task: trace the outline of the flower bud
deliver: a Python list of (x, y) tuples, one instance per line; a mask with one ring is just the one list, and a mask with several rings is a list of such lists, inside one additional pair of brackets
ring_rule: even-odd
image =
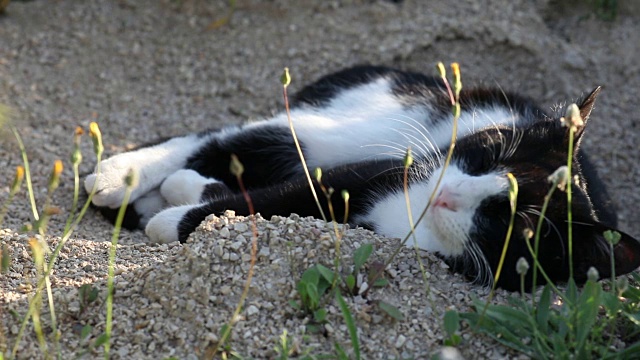
[(445, 77), (446, 79), (446, 72), (444, 64), (442, 62), (438, 62), (437, 67), (440, 77), (444, 79)]
[(529, 269), (529, 267), (530, 267), (528, 262), (524, 257), (520, 257), (517, 262), (516, 266), (516, 270), (519, 275), (525, 275)]
[(349, 192), (345, 189), (341, 191), (341, 195), (345, 202), (348, 202), (350, 198)]
[(451, 66), (454, 77), (454, 88), (456, 101), (456, 103), (459, 98), (459, 95), (461, 91), (462, 87), (461, 76), (460, 72), (460, 68), (459, 63), (455, 62), (451, 64)]
[(591, 266), (587, 272), (587, 276), (589, 281), (597, 281), (599, 277), (599, 273), (597, 269)]
[(413, 163), (413, 159), (412, 152), (410, 147), (408, 147), (404, 158), (403, 160), (404, 166), (405, 168), (409, 168), (412, 164)]
[(320, 167), (318, 167), (314, 169), (314, 176), (317, 182), (320, 183), (321, 183), (322, 175), (322, 171)]
[(24, 178), (25, 172), (24, 167), (22, 166), (17, 166), (16, 168), (16, 172), (13, 183), (12, 184), (10, 190), (10, 194), (14, 194), (17, 193), (21, 186)]
[(44, 215), (49, 217), (61, 214), (62, 212), (62, 211), (59, 207), (55, 206), (49, 206), (44, 209)]
[(616, 282), (616, 286), (619, 292), (619, 293), (623, 293), (628, 290), (629, 286), (629, 282), (628, 278), (623, 276), (623, 277), (618, 278)]
[(568, 180), (568, 170), (567, 166), (561, 166), (553, 172), (548, 178), (548, 181), (556, 185), (560, 190), (565, 191)]
[(284, 87), (286, 87), (290, 84), (291, 80), (289, 69), (290, 68), (286, 67), (285, 66), (284, 71), (280, 79), (281, 83)]
[(236, 178), (241, 177), (244, 171), (244, 167), (243, 165), (235, 154), (231, 154), (230, 171)]
[(59, 185), (60, 176), (63, 170), (63, 164), (61, 160), (56, 160), (54, 163), (53, 169), (50, 176), (48, 186), (48, 192), (50, 193), (54, 191)]
[(90, 123), (89, 132), (90, 136), (92, 139), (94, 146), (94, 151), (97, 155), (101, 155), (104, 149), (102, 142), (102, 139), (100, 130), (97, 123), (96, 122), (92, 122)]
[(127, 187), (132, 188), (137, 187), (137, 186), (139, 182), (139, 176), (138, 171), (132, 168), (131, 167), (125, 176), (124, 181), (127, 186)]
[(74, 145), (72, 153), (70, 159), (72, 165), (76, 166), (80, 164), (82, 160), (82, 154), (80, 150), (80, 143), (81, 137), (84, 133), (83, 129), (80, 127), (76, 127), (76, 129), (74, 135)]
[(621, 235), (619, 232), (610, 230), (606, 230), (603, 234), (604, 237), (610, 244), (614, 246), (618, 244), (621, 239)]
[(580, 114), (580, 110), (576, 104), (572, 104), (568, 106), (564, 117), (561, 118), (561, 122), (563, 126), (573, 128), (574, 130), (580, 127), (584, 126), (584, 122)]

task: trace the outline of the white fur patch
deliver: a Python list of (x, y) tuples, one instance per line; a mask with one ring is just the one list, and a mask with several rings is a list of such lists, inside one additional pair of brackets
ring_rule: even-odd
[(137, 199), (134, 203), (134, 208), (139, 215), (141, 216), (139, 226), (140, 228), (144, 228), (147, 224), (150, 219), (157, 213), (167, 206), (167, 203), (163, 197), (158, 189), (154, 189)]
[(180, 240), (179, 239), (178, 228), (179, 223), (187, 212), (192, 209), (198, 207), (198, 205), (187, 205), (183, 206), (172, 207), (162, 211), (151, 218), (146, 227), (145, 230), (146, 235), (150, 238), (151, 242), (158, 243), (168, 243)]
[(211, 138), (208, 136), (198, 137), (197, 135), (178, 137), (157, 145), (117, 155), (102, 162), (100, 175), (92, 174), (85, 179), (85, 188), (87, 192), (91, 191), (96, 183), (97, 189), (93, 199), (94, 205), (116, 208), (121, 205), (125, 191), (124, 178), (131, 168), (137, 171), (139, 176), (139, 182), (137, 187), (133, 189), (130, 202), (134, 201), (151, 190), (158, 187), (166, 177), (185, 166), (187, 158), (204, 145)]
[(194, 170), (188, 169), (182, 169), (177, 171), (168, 177), (164, 181), (161, 186), (160, 191), (162, 195), (170, 205), (174, 206), (196, 204), (200, 203), (202, 193), (206, 185), (218, 182), (217, 180), (204, 177)]
[[(435, 112), (425, 106), (406, 107), (392, 92), (390, 80), (382, 78), (373, 82), (342, 91), (324, 107), (305, 107), (293, 109), (291, 115), (298, 138), (304, 144), (306, 160), (310, 168), (318, 167), (329, 168), (343, 164), (376, 158), (401, 157), (409, 146), (424, 156), (428, 156), (447, 146), (450, 140), (452, 131), (452, 116), (442, 119), (434, 117)], [(520, 120), (515, 114), (502, 107), (485, 107), (463, 112), (459, 119), (457, 137), (461, 138), (483, 128), (500, 125), (512, 125)], [(272, 125), (289, 127), (286, 114), (282, 113), (269, 120), (251, 123), (238, 130), (234, 129), (224, 133), (224, 136), (232, 135), (243, 129)]]
[[(471, 176), (466, 174), (453, 163), (446, 171), (438, 192), (446, 187), (448, 195), (455, 203), (455, 211), (445, 207), (431, 205), (422, 222), (415, 227), (415, 236), (418, 247), (425, 250), (438, 252), (446, 256), (461, 255), (469, 238), (469, 234), (473, 227), (473, 218), (476, 211), (481, 202), (488, 197), (505, 192), (508, 186), (508, 181), (504, 174), (498, 173), (492, 173), (480, 176)], [(411, 230), (404, 193), (399, 192), (377, 200), (375, 206), (361, 219), (373, 225), (377, 233), (392, 237), (404, 238)], [(414, 185), (409, 188), (409, 192), (413, 221), (417, 221), (434, 190), (440, 170), (436, 170), (428, 183)], [(407, 243), (408, 247), (413, 245), (413, 237)]]

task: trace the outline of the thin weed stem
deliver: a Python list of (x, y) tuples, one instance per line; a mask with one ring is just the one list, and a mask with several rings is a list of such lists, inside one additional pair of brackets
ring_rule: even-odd
[(12, 132), (18, 143), (24, 165), (25, 175), (29, 198), (33, 215), (35, 221), (39, 220), (39, 215), (38, 213), (33, 190), (32, 185), (29, 163), (28, 158), (24, 144), (20, 135), (15, 126), (11, 125), (10, 127)]
[(572, 188), (571, 184), (573, 180), (572, 179), (572, 169), (574, 134), (577, 128), (574, 126), (569, 126), (569, 142), (568, 146), (567, 167), (567, 173), (568, 183), (566, 187), (567, 203), (567, 211), (568, 241), (569, 263), (569, 269), (570, 279), (574, 279), (573, 258), (573, 246), (572, 215)]
[(207, 348), (205, 357), (213, 359), (218, 352), (218, 349), (224, 345), (231, 333), (233, 327), (237, 321), (243, 306), (246, 300), (254, 272), (257, 255), (257, 243), (258, 233), (254, 206), (251, 198), (243, 183), (242, 176), (244, 168), (235, 154), (231, 154), (231, 173), (236, 176), (237, 181), (244, 199), (247, 204), (251, 218), (252, 231), (251, 254), (250, 264), (245, 284), (239, 300), (228, 326), (226, 326), (220, 339), (214, 347)]
[[(534, 293), (537, 286), (537, 273), (538, 269), (543, 270), (539, 263), (538, 258), (540, 235), (542, 231), (542, 225), (545, 220), (545, 216), (551, 199), (556, 189), (561, 188), (566, 186), (566, 173), (563, 166), (561, 167), (548, 178), (552, 184), (544, 198), (543, 203), (536, 227), (534, 242), (534, 247), (532, 252), (532, 256), (536, 265), (533, 267), (532, 282), (532, 287), (531, 292)], [(535, 296), (531, 299), (535, 306)], [(529, 244), (528, 239), (527, 242)]]
[(291, 116), (289, 103), (287, 91), (288, 86), (291, 80), (288, 68), (285, 68), (281, 81), (283, 86), (283, 95), (285, 104), (285, 108), (289, 125), (297, 151), (299, 155), (304, 172), (307, 179), (313, 196), (317, 205), (320, 214), (323, 220), (327, 223), (327, 219), (325, 215), (314, 187), (312, 179), (310, 175), (306, 161), (297, 137)]
[[(507, 177), (509, 181), (509, 198), (511, 214), (510, 215), (509, 225), (507, 230), (501, 255), (496, 272), (492, 287), (479, 320), (478, 323), (480, 323), (484, 317), (491, 301), (492, 301), (502, 270), (511, 238), (514, 225), (515, 217), (517, 211), (518, 183), (516, 177), (511, 173), (507, 173)], [(521, 288), (524, 288), (523, 284)]]
[[(36, 305), (31, 317), (32, 317), (34, 329), (40, 347), (46, 358), (49, 358), (48, 349), (44, 334), (42, 329), (41, 318), (40, 318), (42, 307), (42, 294), (40, 293), (37, 297)], [(29, 241), (29, 245), (32, 251), (37, 274), (40, 279), (44, 270), (44, 257), (45, 249), (38, 239), (32, 237)]]
[[(322, 182), (322, 172), (320, 168), (315, 168), (314, 174), (321, 191), (324, 195), (326, 199), (330, 217), (332, 221), (332, 225), (334, 233), (334, 239), (336, 255), (334, 259), (334, 265), (337, 272), (340, 267), (342, 234), (346, 225), (346, 221), (348, 217), (348, 212), (345, 210), (343, 228), (342, 233), (338, 227), (338, 226), (333, 205), (331, 201), (331, 197), (334, 193), (334, 189), (330, 187), (326, 188)], [(338, 285), (338, 278), (336, 275), (332, 283), (332, 290)], [(348, 201), (346, 201), (346, 210), (348, 207)], [(343, 200), (344, 198), (344, 192), (343, 194)]]
[(408, 187), (409, 169), (413, 162), (413, 158), (411, 152), (411, 147), (408, 146), (404, 161), (403, 182), (403, 189), (411, 233), (414, 241), (414, 249), (416, 256), (416, 258), (420, 268), (421, 274), (425, 287), (425, 294), (433, 309), (437, 308), (433, 302), (430, 289), (429, 281), (427, 278), (425, 268), (421, 258), (415, 234), (415, 225), (413, 221), (413, 216), (411, 208), (411, 204)]
[(565, 301), (569, 302), (571, 301), (565, 297), (555, 285), (553, 282), (546, 273), (540, 264), (537, 257), (529, 241), (525, 241), (527, 247), (529, 251), (533, 258), (535, 267), (537, 267), (539, 270), (544, 279), (546, 280), (548, 285), (549, 285), (556, 295), (564, 299)]
[(104, 344), (104, 358), (108, 360), (110, 351), (110, 342), (112, 333), (113, 319), (113, 303), (114, 285), (115, 269), (116, 253), (119, 236), (127, 206), (129, 202), (132, 191), (137, 186), (138, 178), (138, 174), (133, 170), (129, 170), (129, 171), (125, 178), (126, 187), (122, 202), (117, 215), (112, 235), (108, 269), (106, 308), (106, 323), (105, 328), (106, 340)]
[(66, 223), (65, 227), (63, 231), (63, 236), (69, 231), (73, 222), (73, 219), (77, 211), (78, 200), (79, 196), (80, 187), (79, 166), (82, 161), (82, 154), (80, 150), (80, 146), (81, 138), (84, 132), (81, 127), (77, 127), (75, 131), (74, 138), (74, 146), (72, 154), (70, 158), (72, 166), (74, 177), (74, 191), (72, 204), (71, 211)]
[[(320, 202), (311, 177), (308, 168), (307, 164), (296, 134), (291, 115), (287, 89), (291, 81), (289, 69), (285, 67), (281, 80), (283, 87), (283, 93), (285, 108), (290, 129), (306, 178), (322, 219), (326, 222), (328, 221)], [(320, 168), (316, 168), (316, 178), (319, 185), (326, 198), (328, 208), (333, 225), (335, 238), (333, 239), (335, 244), (336, 256), (334, 262), (337, 272), (339, 268), (341, 257), (341, 241), (342, 235), (338, 228), (332, 203), (330, 198), (334, 190), (325, 188), (321, 181), (322, 172)], [(348, 216), (348, 206), (345, 206), (344, 224), (346, 224)], [(336, 276), (332, 284), (332, 290), (337, 286), (337, 278)]]

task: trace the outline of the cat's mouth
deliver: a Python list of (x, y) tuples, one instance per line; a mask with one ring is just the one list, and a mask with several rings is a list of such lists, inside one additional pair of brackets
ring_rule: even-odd
[(432, 205), (434, 209), (443, 210), (447, 210), (453, 212), (457, 212), (459, 208), (460, 204), (459, 198), (462, 195), (452, 190), (448, 187), (444, 186), (439, 192), (437, 196), (436, 196)]

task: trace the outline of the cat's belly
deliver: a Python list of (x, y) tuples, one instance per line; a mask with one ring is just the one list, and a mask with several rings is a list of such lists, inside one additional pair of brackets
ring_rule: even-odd
[[(394, 95), (388, 80), (380, 79), (372, 83), (344, 91), (328, 104), (321, 107), (306, 106), (292, 109), (291, 116), (297, 136), (303, 146), (306, 159), (310, 168), (318, 167), (329, 168), (344, 164), (389, 157), (402, 158), (409, 146), (414, 153), (426, 158), (440, 155), (450, 142), (453, 129), (453, 116), (435, 110), (424, 104), (408, 106)], [(522, 120), (517, 112), (513, 112), (503, 106), (488, 105), (462, 111), (457, 127), (457, 137), (461, 138), (484, 128), (494, 126), (515, 126)], [(286, 113), (281, 113), (269, 120), (245, 125), (243, 129), (269, 126), (290, 127)]]

